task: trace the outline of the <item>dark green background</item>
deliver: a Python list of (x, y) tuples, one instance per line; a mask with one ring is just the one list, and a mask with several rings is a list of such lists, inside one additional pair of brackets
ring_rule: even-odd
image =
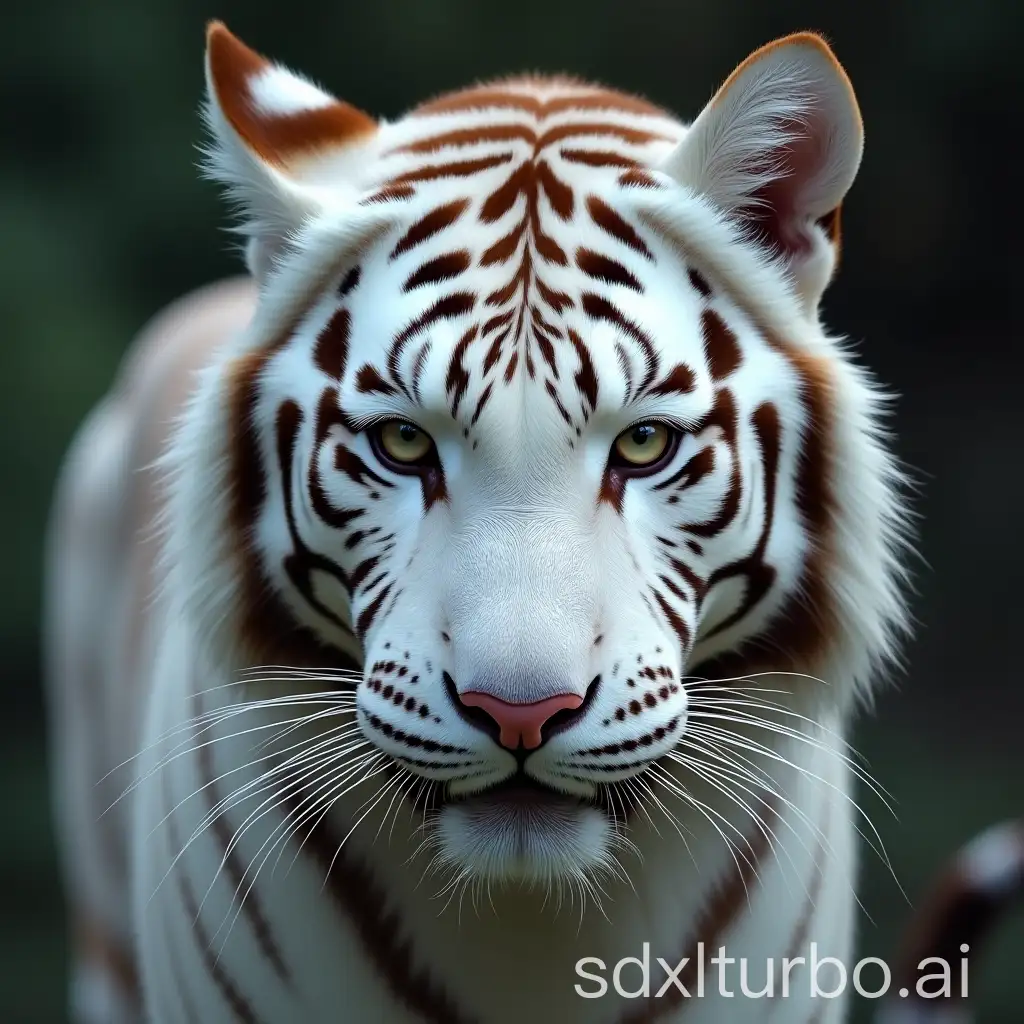
[[(0, 1022), (64, 1020), (62, 904), (51, 843), (38, 666), (41, 533), (57, 462), (78, 420), (105, 388), (130, 337), (164, 302), (236, 266), (217, 194), (195, 174), (204, 21), (219, 16), (252, 45), (306, 72), (374, 114), (394, 117), (419, 98), (478, 77), (524, 69), (565, 70), (646, 94), (689, 118), (740, 58), (771, 37), (804, 27), (828, 34), (858, 89), (867, 131), (864, 168), (845, 208), (845, 265), (827, 303), (829, 322), (858, 341), (866, 359), (900, 394), (897, 449), (923, 482), (917, 638), (909, 650), (909, 670), (860, 725), (857, 744), (898, 802), (898, 821), (866, 797), (905, 890), (915, 899), (946, 856), (977, 829), (1024, 808), (1024, 680), (1019, 665), (1024, 567), (1024, 363), (1017, 292), (1022, 268), (1021, 158), (1023, 4), (1009, 0), (858, 3), (745, 0), (518, 0), (375, 0), (371, 3), (235, 0), (215, 7), (192, 0), (41, 0), (9, 6), (0, 31), (0, 191), (2, 339), (0, 346), (0, 536), (3, 544), (0, 643), (4, 676), (0, 720), (0, 780), (7, 803), (0, 851)], [(1001, 931), (973, 977), (984, 1024), (1024, 1021), (1024, 920), (1019, 916)], [(876, 858), (866, 855), (862, 898), (873, 919), (861, 928), (864, 955), (888, 956), (910, 910)]]

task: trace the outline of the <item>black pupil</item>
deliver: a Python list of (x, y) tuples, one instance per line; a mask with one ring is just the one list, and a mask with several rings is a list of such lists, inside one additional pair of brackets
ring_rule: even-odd
[(644, 424), (635, 428), (632, 433), (633, 442), (639, 446), (643, 446), (653, 439), (656, 432), (654, 426), (649, 424)]
[(404, 423), (399, 426), (399, 432), (402, 440), (407, 443), (410, 443), (416, 440), (419, 432), (417, 428), (410, 424)]

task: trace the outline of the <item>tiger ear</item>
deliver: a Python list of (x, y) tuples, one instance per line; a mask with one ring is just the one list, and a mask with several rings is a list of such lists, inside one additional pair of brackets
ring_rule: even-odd
[(207, 100), (204, 115), (213, 140), (206, 153), (208, 175), (227, 186), (243, 217), (239, 230), (248, 238), (247, 259), (250, 270), (259, 281), (266, 277), (274, 261), (303, 222), (321, 208), (328, 195), (353, 187), (366, 149), (376, 135), (377, 123), (367, 114), (331, 96), (301, 76), (251, 50), (217, 20), (207, 26), (206, 45)]
[(741, 221), (785, 258), (807, 308), (815, 310), (837, 264), (839, 245), (839, 208), (858, 171), (863, 149), (863, 128), (856, 97), (847, 75), (824, 40), (813, 33), (798, 33), (778, 40), (754, 52), (729, 77), (661, 167), (670, 177), (702, 194), (725, 213)]

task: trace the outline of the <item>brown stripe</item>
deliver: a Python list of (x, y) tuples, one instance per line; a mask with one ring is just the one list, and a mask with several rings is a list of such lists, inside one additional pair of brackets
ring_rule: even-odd
[(454, 278), (462, 274), (469, 268), (471, 261), (470, 254), (466, 249), (441, 255), (424, 263), (408, 277), (403, 286), (403, 291), (407, 292), (429, 284), (437, 284)]
[(691, 393), (695, 386), (695, 376), (691, 368), (685, 364), (679, 363), (661, 381), (651, 387), (649, 394), (654, 395), (686, 395)]
[(505, 312), (494, 316), (485, 322), (482, 328), (481, 333), (486, 336), (490, 335), (501, 328), (507, 326), (515, 316), (516, 310), (510, 309)]
[(74, 964), (92, 964), (110, 978), (128, 1001), (138, 1005), (140, 1000), (140, 990), (138, 974), (132, 952), (113, 936), (108, 928), (91, 916), (75, 914), (72, 924), (72, 947)]
[(408, 323), (396, 334), (388, 355), (388, 369), (393, 380), (399, 377), (399, 359), (404, 348), (411, 339), (437, 322), (459, 318), (472, 311), (475, 304), (475, 292), (463, 291), (447, 295), (438, 300), (428, 309)]
[(541, 101), (533, 96), (506, 91), (498, 87), (479, 87), (441, 96), (435, 99), (421, 104), (412, 111), (412, 115), (426, 115), (444, 113), (453, 113), (471, 110), (500, 109), (518, 109), (535, 115), (541, 112)]
[(344, 376), (347, 362), (351, 319), (348, 309), (343, 307), (336, 311), (318, 337), (314, 347), (314, 362), (321, 371), (340, 383)]
[[(537, 182), (547, 197), (553, 211), (561, 220), (567, 221), (571, 218), (574, 208), (574, 201), (572, 189), (557, 178), (546, 161), (541, 159), (536, 162), (535, 171)], [(535, 211), (532, 216), (537, 217)]]
[(830, 1005), (829, 1001), (823, 1001), (813, 1013), (809, 1019), (807, 1024), (821, 1024)]
[(507, 125), (485, 125), (455, 130), (430, 136), (388, 151), (383, 156), (404, 153), (430, 153), (445, 147), (464, 147), (479, 144), (504, 141), (521, 140), (531, 143), (535, 141), (536, 133), (530, 126), (522, 124), (511, 124)]
[[(795, 926), (784, 955), (785, 960), (794, 961), (807, 946), (817, 906), (824, 885), (826, 850), (824, 838), (819, 837), (816, 847), (812, 868), (812, 876), (802, 912)], [(780, 963), (776, 972), (773, 987), (774, 998), (781, 999), (784, 966)], [(825, 818), (822, 833), (827, 833), (831, 814), (831, 803), (826, 797)]]
[(172, 984), (175, 990), (180, 996), (186, 1024), (203, 1024), (191, 996), (186, 973), (180, 961), (180, 949), (171, 941), (168, 946), (167, 955), (167, 961)]
[(810, 890), (807, 895), (804, 909), (796, 926), (785, 955), (785, 959), (794, 960), (807, 944), (814, 915), (823, 886), (824, 878), (824, 846), (819, 842), (814, 860), (813, 873)]
[[(196, 947), (206, 971), (230, 1009), (235, 1019), (243, 1024), (260, 1024), (260, 1018), (222, 965), (220, 958), (213, 953), (211, 939), (204, 926), (200, 914), (198, 903), (189, 878), (184, 860), (179, 860), (174, 868), (177, 879), (179, 894), (196, 940)], [(176, 857), (182, 849), (174, 812), (166, 818), (172, 857)], [(164, 794), (165, 808), (169, 809), (175, 806), (168, 791), (168, 774), (164, 773)]]
[(393, 260), (454, 223), (469, 205), (469, 200), (462, 199), (438, 206), (410, 227), (389, 255), (389, 260)]
[(389, 583), (358, 616), (356, 632), (361, 642), (365, 639), (366, 635), (376, 618), (383, 603), (392, 589), (394, 583)]
[[(500, 263), (504, 263), (511, 259), (517, 250), (526, 228), (528, 221), (528, 217), (524, 217), (513, 229), (504, 236), (500, 238), (484, 251), (479, 260), (480, 266), (485, 267)], [(493, 304), (488, 300), (489, 304)]]
[(504, 88), (501, 82), (479, 86), (444, 95), (424, 103), (413, 110), (413, 115), (422, 115), (493, 109), (515, 109), (540, 117), (573, 110), (600, 110), (661, 117), (667, 116), (663, 109), (640, 97), (608, 89), (597, 89), (580, 82), (547, 78), (535, 80), (536, 84), (547, 87), (558, 86), (578, 89), (568, 94), (541, 99), (537, 96), (511, 90), (514, 85), (527, 86), (534, 84), (529, 78), (509, 80)]
[(397, 393), (397, 389), (385, 379), (377, 369), (369, 364), (365, 364), (357, 371), (355, 385), (356, 391), (362, 394), (372, 394), (391, 395)]
[(513, 207), (520, 195), (532, 191), (534, 187), (534, 170), (532, 162), (524, 162), (517, 167), (500, 186), (491, 193), (481, 205), (479, 219), (486, 224), (494, 223), (506, 215)]
[[(236, 359), (226, 370), (224, 388), (229, 411), (231, 434), (226, 443), (229, 471), (229, 543), (233, 546), (241, 593), (236, 613), (238, 617), (237, 635), (246, 647), (245, 655), (250, 664), (286, 663), (295, 667), (353, 666), (352, 656), (332, 645), (327, 645), (313, 630), (298, 622), (271, 582), (253, 545), (252, 532), (268, 496), (267, 467), (264, 463), (255, 417), (263, 376), (269, 363), (292, 339), (309, 306), (304, 302), (278, 334), (263, 346)], [(347, 253), (343, 262), (325, 266), (322, 272), (307, 283), (307, 296), (314, 297), (323, 293), (344, 269), (351, 257)]]
[(799, 581), (772, 622), (747, 651), (731, 651), (699, 666), (703, 675), (712, 678), (747, 676), (761, 670), (806, 672), (826, 655), (829, 645), (841, 637), (836, 599), (828, 581), (835, 554), (836, 499), (830, 478), (834, 414), (832, 370), (824, 359), (794, 346), (761, 325), (753, 310), (738, 302), (773, 347), (790, 361), (800, 381), (800, 392), (807, 420), (801, 438), (796, 475), (797, 505), (810, 547)]
[[(211, 827), (225, 857), (225, 867), (237, 899), (241, 899), (240, 911), (247, 919), (253, 935), (262, 954), (269, 962), (275, 973), (288, 987), (292, 988), (292, 978), (278, 947), (263, 909), (258, 891), (253, 884), (245, 891), (244, 884), (247, 872), (241, 861), (237, 846), (231, 847), (234, 836), (224, 812), (220, 811), (213, 819)], [(219, 788), (216, 783), (212, 761), (212, 743), (200, 741), (198, 747), (199, 770), (209, 810), (213, 814), (220, 803)]]
[(411, 185), (403, 184), (387, 185), (372, 192), (360, 200), (360, 205), (365, 206), (403, 200), (415, 196), (415, 190)]
[(711, 295), (711, 288), (706, 279), (700, 272), (691, 267), (687, 271), (688, 278), (691, 284), (698, 292), (701, 296), (706, 298)]
[(538, 293), (542, 300), (552, 309), (557, 313), (562, 313), (565, 309), (573, 306), (573, 299), (566, 293), (557, 291), (549, 287), (539, 277), (534, 282), (537, 288)]
[[(759, 869), (770, 849), (770, 837), (780, 819), (778, 800), (769, 799), (763, 815), (763, 828), (757, 828), (747, 842), (745, 856), (740, 858), (740, 866), (732, 865), (725, 879), (721, 881), (700, 913), (690, 936), (682, 944), (682, 952), (672, 958), (664, 957), (667, 963), (677, 964), (684, 956), (689, 958), (678, 979), (688, 992), (696, 982), (698, 967), (698, 944), (702, 942), (705, 948), (717, 947), (726, 932), (735, 922), (745, 904), (750, 886), (759, 875)], [(627, 1011), (620, 1019), (619, 1024), (651, 1024), (680, 1009), (684, 997), (677, 987), (673, 987), (659, 999), (649, 997), (636, 1007)]]
[(628, 269), (618, 261), (589, 249), (577, 248), (576, 257), (577, 265), (583, 273), (589, 277), (611, 284), (617, 284), (631, 289), (642, 294), (644, 289), (642, 285)]
[(507, 384), (512, 382), (518, 363), (519, 357), (518, 349), (514, 349), (510, 357), (503, 374), (503, 378)]
[(430, 181), (450, 177), (467, 177), (509, 162), (512, 158), (511, 154), (500, 154), (481, 158), (428, 165), (408, 171), (396, 177), (390, 184), (398, 185), (424, 181)]
[(653, 260), (654, 256), (634, 228), (604, 201), (591, 194), (586, 201), (588, 211), (593, 221), (606, 232), (649, 260)]
[(591, 123), (582, 122), (559, 125), (551, 128), (540, 137), (536, 145), (538, 151), (564, 139), (582, 136), (592, 136), (611, 137), (632, 145), (642, 145), (657, 141), (674, 141), (669, 137), (660, 133), (629, 127), (612, 123)]
[(644, 358), (645, 370), (644, 377), (639, 386), (638, 393), (646, 391), (654, 381), (659, 367), (658, 354), (650, 338), (638, 324), (628, 318), (611, 302), (603, 296), (593, 293), (587, 292), (582, 294), (580, 302), (584, 311), (592, 319), (611, 323), (623, 333), (633, 339), (641, 350)]
[[(759, 331), (771, 347), (789, 361), (797, 375), (806, 421), (801, 437), (796, 476), (798, 507), (810, 547), (800, 578), (780, 612), (746, 652), (733, 652), (692, 667), (710, 678), (746, 676), (762, 670), (810, 672), (827, 656), (830, 646), (842, 638), (837, 600), (828, 582), (836, 555), (837, 502), (831, 479), (835, 426), (835, 374), (827, 359), (805, 350), (771, 328), (742, 292), (729, 286), (728, 275), (714, 274), (713, 279)], [(682, 259), (692, 265), (694, 255), (677, 238), (674, 243)], [(643, 219), (657, 229), (658, 218), (646, 215)], [(673, 239), (672, 231), (664, 230), (665, 237)]]
[[(434, 980), (428, 967), (417, 965), (413, 941), (404, 934), (405, 928), (397, 911), (389, 907), (386, 893), (377, 881), (370, 867), (343, 845), (324, 815), (318, 815), (303, 837), (296, 836), (303, 855), (311, 858), (325, 875), (328, 892), (354, 928), (365, 953), (397, 1002), (422, 1017), (427, 1024), (480, 1024), (460, 1008), (441, 982)], [(287, 813), (294, 815), (300, 813), (301, 797), (289, 796), (284, 801)]]
[(236, 550), (236, 564), (241, 584), (238, 632), (251, 651), (252, 663), (284, 662), (297, 665), (310, 664), (320, 645), (313, 632), (299, 624), (273, 586), (254, 548), (252, 531), (268, 494), (267, 470), (260, 447), (255, 415), (262, 375), (278, 346), (242, 356), (229, 370), (226, 386), (233, 435), (229, 441), (229, 463), (231, 467), (229, 527)]
[(777, 570), (764, 558), (775, 521), (781, 439), (781, 424), (778, 410), (772, 402), (764, 402), (752, 413), (751, 422), (761, 455), (764, 503), (760, 536), (753, 552), (748, 556), (715, 570), (709, 581), (709, 589), (726, 579), (745, 577), (743, 598), (734, 611), (709, 630), (708, 636), (718, 635), (743, 620), (766, 595), (777, 580)]
[(566, 147), (559, 150), (560, 156), (566, 161), (592, 167), (615, 167), (626, 170), (638, 167), (638, 161), (624, 155), (610, 151), (591, 150)]
[[(300, 533), (295, 493), (296, 483), (293, 468), (300, 432), (305, 416), (297, 402), (289, 399), (279, 405), (275, 427), (279, 477), (281, 482), (284, 517), (291, 543), (291, 551), (282, 559), (281, 566), (289, 581), (310, 608), (343, 632), (351, 636), (351, 629), (336, 611), (318, 597), (314, 583), (315, 574), (319, 572), (334, 578), (345, 592), (351, 592), (347, 577), (341, 565), (327, 556), (308, 548)], [(375, 476), (350, 452), (347, 465), (340, 461), (346, 450), (339, 443), (335, 450), (335, 468), (346, 473), (359, 484), (369, 475), (379, 486), (389, 486), (388, 482)], [(344, 422), (336, 405), (334, 389), (327, 388), (324, 394), (328, 400), (319, 402), (316, 427), (325, 432), (332, 423)], [(322, 449), (322, 444), (315, 444), (314, 466)]]
[(446, 374), (445, 389), (451, 400), (451, 409), (453, 418), (457, 416), (459, 406), (468, 386), (470, 378), (464, 366), (464, 357), (470, 345), (475, 341), (479, 334), (479, 327), (471, 326), (464, 333), (453, 349)]
[(705, 351), (709, 364), (712, 380), (717, 383), (729, 376), (738, 368), (742, 361), (742, 353), (735, 335), (714, 310), (707, 307), (702, 314), (702, 330)]
[[(672, 608), (660, 591), (652, 589), (655, 599), (679, 640), (682, 650), (689, 651), (691, 639), (691, 631), (689, 627)], [(686, 603), (689, 595), (679, 594), (680, 598)], [(666, 577), (661, 577), (663, 581)]]
[(344, 298), (357, 288), (361, 277), (361, 266), (357, 263), (347, 272), (338, 289), (338, 294), (339, 298)]
[(834, 414), (832, 370), (823, 359), (776, 340), (775, 344), (788, 356), (799, 376), (807, 420), (803, 433), (797, 469), (797, 504), (811, 546), (798, 586), (765, 641), (766, 648), (781, 656), (774, 661), (777, 669), (806, 670), (808, 664), (817, 662), (823, 656), (830, 641), (840, 636), (838, 609), (829, 580), (835, 556), (835, 527), (837, 504), (830, 479)]
[(629, 187), (651, 189), (659, 189), (663, 187), (661, 183), (649, 172), (639, 168), (627, 171), (619, 177), (619, 183), (625, 187)]
[(415, 401), (421, 404), (421, 380), (431, 348), (431, 341), (428, 339), (420, 348), (415, 358), (412, 370), (412, 389)]
[(600, 110), (661, 117), (667, 116), (663, 109), (640, 97), (612, 90), (600, 90), (594, 92), (547, 99), (543, 105), (543, 114), (548, 115), (568, 110)]
[(357, 108), (341, 102), (287, 116), (259, 116), (240, 119), (242, 104), (235, 105), (239, 97), (229, 97), (222, 93), (218, 97), (227, 108), (234, 127), (258, 155), (266, 161), (280, 167), (286, 167), (297, 159), (327, 149), (349, 145), (372, 135), (377, 130), (374, 121)]

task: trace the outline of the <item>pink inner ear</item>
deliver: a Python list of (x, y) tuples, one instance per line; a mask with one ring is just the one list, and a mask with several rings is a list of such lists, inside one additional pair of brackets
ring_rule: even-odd
[[(759, 204), (747, 213), (747, 219), (763, 232), (767, 240), (788, 255), (805, 255), (812, 245), (811, 224), (819, 220), (830, 220), (835, 211), (822, 212), (809, 209), (808, 203), (814, 195), (819, 178), (827, 172), (830, 138), (829, 126), (824, 119), (812, 114), (808, 121), (784, 123), (782, 127), (796, 137), (773, 153), (780, 176), (753, 193)], [(825, 230), (832, 234), (829, 223)]]

